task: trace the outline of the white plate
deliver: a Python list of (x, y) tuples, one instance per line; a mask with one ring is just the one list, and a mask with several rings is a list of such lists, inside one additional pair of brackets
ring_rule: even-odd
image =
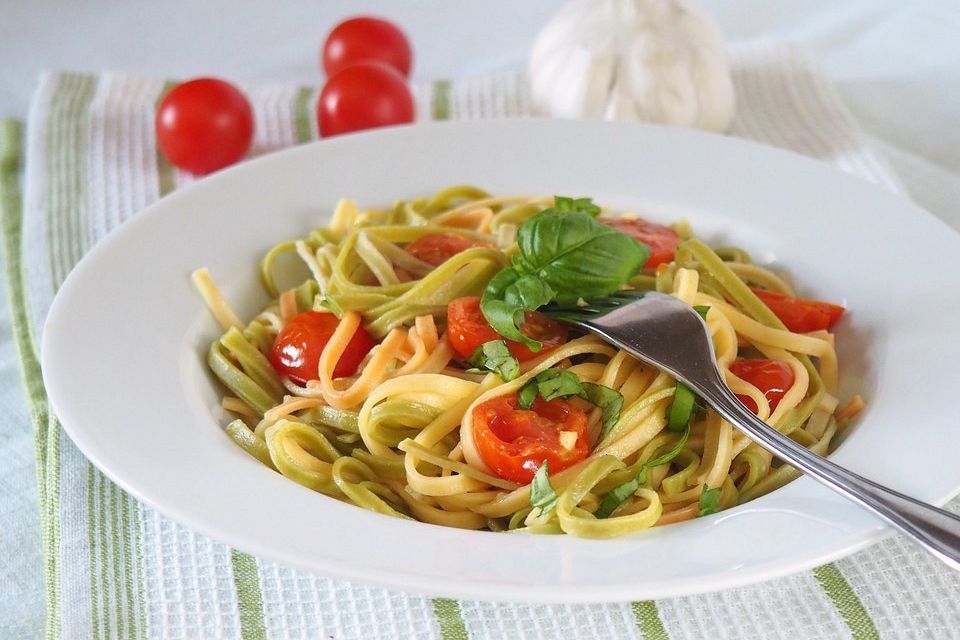
[(960, 487), (960, 430), (947, 398), (957, 383), (960, 342), (953, 338), (959, 312), (960, 237), (923, 210), (817, 162), (752, 143), (683, 130), (623, 124), (520, 120), (411, 126), (331, 139), (257, 159), (199, 182), (154, 204), (104, 240), (71, 273), (51, 308), (43, 336), (42, 363), (47, 390), (67, 432), (85, 454), (114, 481), (167, 516), (237, 548), (282, 563), (338, 577), (438, 595), (484, 599), (565, 602), (612, 601), (672, 596), (736, 586), (809, 568), (865, 547), (886, 531), (871, 515), (806, 478), (750, 503), (713, 516), (607, 541), (462, 531), (381, 516), (311, 492), (254, 461), (222, 433), (221, 393), (203, 364), (209, 342), (220, 333), (187, 279), (194, 267), (207, 266), (242, 317), (251, 317), (266, 301), (257, 277), (258, 258), (274, 243), (301, 235), (321, 224), (339, 196), (351, 196), (370, 206), (425, 194), (452, 183), (472, 183), (498, 194), (522, 192), (594, 197), (600, 204), (637, 210), (664, 222), (684, 216), (707, 241), (744, 246), (762, 263), (773, 262), (791, 271), (802, 293), (845, 304), (849, 309), (838, 329), (843, 392), (860, 391), (868, 402), (856, 428), (833, 456), (838, 463), (920, 499), (941, 505)]

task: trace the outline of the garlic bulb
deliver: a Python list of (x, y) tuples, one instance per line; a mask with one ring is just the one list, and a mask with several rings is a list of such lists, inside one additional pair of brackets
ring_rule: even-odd
[(695, 10), (685, 0), (571, 0), (545, 27), (535, 41), (529, 61), (534, 106), (542, 113), (556, 117), (635, 120), (724, 131), (730, 127), (734, 117), (735, 101), (726, 46), (721, 33), (711, 19)]

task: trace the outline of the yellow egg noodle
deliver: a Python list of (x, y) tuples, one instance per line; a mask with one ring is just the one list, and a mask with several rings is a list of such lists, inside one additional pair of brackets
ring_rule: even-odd
[[(362, 210), (354, 200), (340, 200), (327, 226), (315, 229), (304, 238), (277, 245), (266, 254), (261, 265), (262, 282), (274, 302), (245, 326), (234, 314), (204, 268), (194, 273), (193, 282), (225, 333), (209, 349), (208, 363), (229, 392), (221, 406), (237, 418), (225, 427), (229, 437), (264, 465), (317, 492), (381, 513), (454, 527), (500, 531), (562, 533), (594, 538), (611, 537), (699, 516), (705, 490), (716, 489), (719, 510), (728, 508), (778, 488), (798, 476), (708, 408), (696, 412), (686, 433), (667, 430), (668, 412), (677, 390), (677, 381), (593, 336), (576, 334), (564, 344), (520, 364), (520, 376), (505, 383), (497, 373), (478, 373), (460, 362), (445, 335), (447, 303), (456, 298), (481, 295), (490, 279), (516, 255), (518, 226), (555, 202), (552, 197), (492, 196), (474, 187), (454, 186), (425, 198), (401, 201), (388, 208)], [(682, 239), (673, 261), (632, 277), (628, 287), (669, 293), (703, 309), (723, 376), (733, 391), (754, 401), (759, 417), (804, 446), (825, 454), (839, 429), (863, 406), (859, 396), (837, 412), (837, 357), (829, 332), (791, 333), (749, 287), (756, 286), (793, 296), (793, 290), (783, 276), (751, 263), (742, 249), (712, 249), (692, 236), (685, 222), (672, 225)], [(583, 382), (601, 384), (620, 393), (624, 402), (614, 425), (601, 430), (601, 411), (586, 404), (590, 448), (587, 458), (548, 477), (557, 497), (554, 508), (531, 507), (531, 487), (500, 478), (486, 465), (474, 439), (473, 408), (490, 399), (518, 392), (528, 381), (550, 368), (567, 369)], [(278, 374), (268, 359), (276, 335), (294, 315), (307, 310), (332, 311), (341, 319), (322, 352), (315, 378), (302, 385)], [(762, 390), (733, 374), (728, 367), (743, 355), (785, 362), (795, 379), (773, 411)], [(437, 233), (454, 233), (484, 245), (460, 251), (435, 268), (405, 250), (407, 243)], [(336, 378), (333, 372), (356, 329), (362, 325), (377, 342), (353, 376)], [(606, 494), (635, 478), (642, 479), (607, 518), (595, 515)], [(294, 261), (306, 266), (298, 284), (280, 285), (289, 276), (280, 265)], [(647, 463), (680, 446), (672, 460), (650, 467)]]

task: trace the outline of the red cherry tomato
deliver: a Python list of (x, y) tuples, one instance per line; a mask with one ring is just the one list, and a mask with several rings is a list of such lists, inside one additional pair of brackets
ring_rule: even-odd
[(409, 123), (414, 120), (414, 105), (412, 95), (403, 77), (395, 69), (379, 63), (358, 63), (342, 70), (328, 80), (321, 93), (317, 108), (317, 115), (320, 134), (324, 137), (370, 128)]
[(802, 333), (832, 328), (846, 310), (842, 307), (831, 303), (813, 300), (799, 299), (775, 292), (753, 288), (753, 292), (768, 306), (790, 331)]
[[(775, 409), (781, 399), (794, 383), (795, 378), (792, 370), (787, 363), (777, 360), (738, 358), (732, 362), (729, 368), (733, 374), (756, 387), (766, 396), (771, 412)], [(737, 394), (738, 399), (752, 412), (757, 413), (758, 408), (753, 399), (748, 396)]]
[(490, 325), (482, 315), (479, 297), (463, 297), (449, 302), (447, 312), (447, 337), (453, 349), (463, 358), (469, 358), (480, 345), (493, 340), (504, 339), (509, 349), (519, 362), (523, 362), (544, 354), (566, 342), (568, 331), (565, 326), (537, 312), (526, 312), (524, 322), (520, 329), (521, 333), (529, 338), (539, 341), (543, 345), (540, 351), (535, 353), (522, 343), (502, 338)]
[(338, 24), (328, 35), (322, 48), (322, 65), (328, 77), (332, 77), (346, 67), (359, 62), (380, 62), (394, 68), (405, 78), (409, 76), (412, 58), (411, 46), (407, 38), (399, 28), (386, 20), (367, 16), (361, 16), (345, 20)]
[[(586, 413), (563, 399), (555, 399), (548, 402), (538, 397), (529, 410), (520, 409), (515, 394), (491, 399), (476, 406), (472, 412), (474, 441), (478, 452), (486, 465), (499, 477), (523, 484), (529, 483), (545, 459), (552, 473), (560, 471), (586, 458), (588, 453)], [(576, 432), (576, 442), (571, 449), (565, 448), (559, 439), (562, 431)]]
[(208, 173), (227, 166), (243, 158), (249, 150), (253, 136), (253, 112), (244, 94), (231, 84), (215, 78), (201, 78), (182, 83), (171, 90), (163, 99), (157, 112), (155, 122), (157, 142), (166, 157), (173, 165), (199, 175)]
[(680, 241), (679, 235), (670, 227), (637, 219), (614, 218), (610, 219), (600, 218), (600, 221), (627, 235), (631, 236), (650, 247), (651, 253), (643, 268), (652, 268), (664, 263), (672, 261), (677, 247)]
[(453, 256), (473, 247), (490, 247), (489, 243), (473, 240), (461, 235), (460, 234), (433, 234), (422, 237), (406, 245), (405, 250), (416, 258), (434, 266), (438, 266)]
[[(326, 312), (306, 311), (295, 316), (281, 329), (274, 342), (270, 356), (271, 363), (277, 372), (302, 385), (308, 381), (318, 379), (318, 364), (323, 349), (336, 329), (339, 321), (335, 315)], [(355, 374), (360, 363), (376, 343), (361, 325), (354, 334), (332, 372), (334, 377), (343, 377)]]

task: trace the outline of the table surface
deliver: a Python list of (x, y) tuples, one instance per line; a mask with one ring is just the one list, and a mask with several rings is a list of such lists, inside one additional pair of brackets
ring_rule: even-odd
[[(467, 2), (463, 0), (419, 0), (415, 3), (286, 0), (282, 3), (171, 0), (115, 3), (108, 0), (5, 0), (0, 34), (0, 116), (26, 119), (36, 78), (45, 68), (85, 71), (120, 70), (174, 78), (213, 74), (236, 80), (321, 84), (324, 79), (316, 61), (323, 36), (340, 18), (359, 13), (379, 14), (395, 20), (408, 32), (415, 49), (414, 79), (475, 75), (523, 62), (535, 34), (562, 2), (553, 0)], [(960, 230), (960, 70), (960, 4), (952, 1), (837, 0), (700, 0), (732, 41), (760, 37), (788, 38), (805, 46), (821, 66), (863, 128), (903, 179), (913, 199)], [(8, 305), (0, 303), (0, 440), (11, 453), (0, 469), (0, 546), (9, 551), (0, 562), (0, 592), (4, 605), (2, 627), (23, 638), (43, 633), (43, 590), (32, 436), (11, 336)]]

